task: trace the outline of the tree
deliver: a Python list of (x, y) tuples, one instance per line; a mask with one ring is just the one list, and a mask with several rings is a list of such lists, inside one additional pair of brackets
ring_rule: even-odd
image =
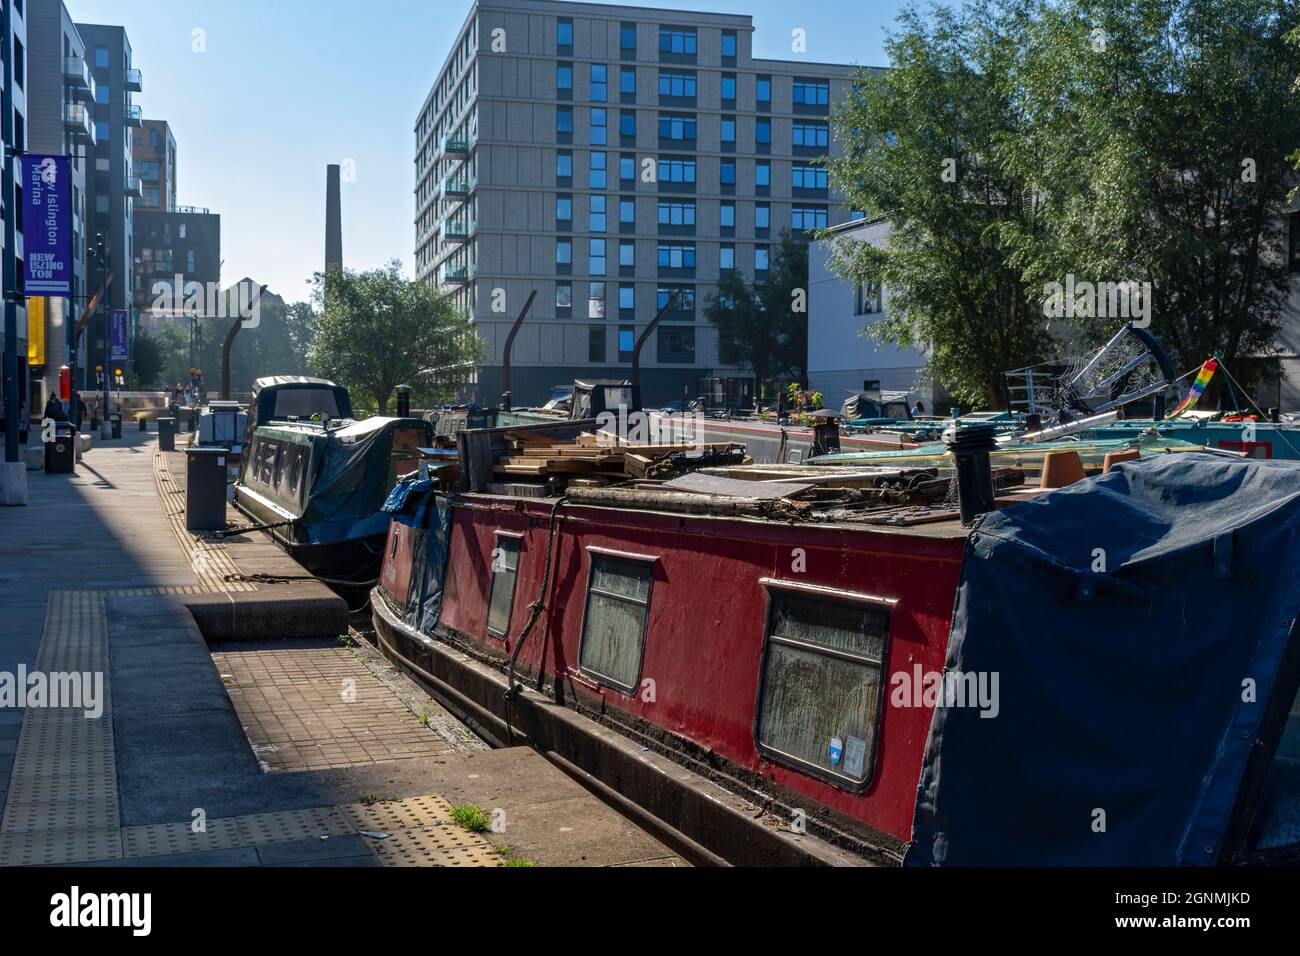
[(133, 339), (131, 345), (132, 367), (131, 376), (136, 387), (146, 389), (152, 389), (159, 386), (165, 359), (160, 341), (144, 330), (140, 330)]
[(725, 364), (738, 365), (752, 369), (761, 395), (764, 384), (779, 378), (792, 378), (806, 384), (808, 253), (808, 245), (784, 231), (772, 252), (766, 277), (751, 286), (739, 270), (724, 274), (718, 284), (718, 290), (706, 301), (705, 316), (719, 332), (719, 360)]
[[(1300, 7), (1266, 0), (1069, 0), (1044, 8), (1036, 18), (1013, 82), (1021, 110), (1033, 120), (1032, 133), (1012, 140), (1004, 154), (1007, 165), (1028, 177), (1050, 227), (1033, 235), (1006, 235), (1022, 252), (1027, 276), (1036, 282), (1058, 280), (1068, 272), (1083, 280), (1150, 282), (1150, 324), (1182, 371), (1217, 354), (1239, 378), (1256, 380), (1275, 371), (1275, 344), (1289, 284), (1283, 232), (1300, 120), (1300, 102), (1292, 88), (1300, 69), (1300, 48), (1285, 39), (1300, 21)], [(1084, 321), (1091, 339), (1106, 337), (1120, 322)]]
[(849, 94), (833, 113), (844, 154), (828, 161), (832, 181), (853, 208), (890, 222), (889, 240), (878, 248), (844, 237), (832, 243), (832, 270), (856, 283), (889, 287), (889, 309), (867, 331), (880, 340), (927, 350), (931, 374), (961, 401), (1000, 405), (1003, 371), (1043, 361), (1050, 343), (1042, 313), (1001, 233), (1007, 223), (1023, 223), (1023, 231), (1033, 231), (1035, 215), (1024, 177), (998, 161), (1005, 141), (1022, 134), (1022, 119), (1004, 86), (1027, 28), (1026, 12), (1017, 5), (994, 6), (979, 0), (957, 12), (937, 7), (927, 21), (914, 9), (904, 10), (886, 48), (896, 69), (880, 72), (858, 71)]
[(392, 260), (385, 268), (364, 272), (335, 268), (316, 277), (314, 301), (317, 307), (316, 334), (309, 348), (309, 361), (314, 370), (347, 386), (356, 395), (372, 399), (379, 414), (386, 414), (395, 386), (408, 383), (420, 390), (419, 395), (436, 396), (448, 387), (442, 383), (454, 378), (482, 355), (479, 339), (467, 320), (456, 310), (451, 300), (427, 282), (403, 278), (399, 262)]

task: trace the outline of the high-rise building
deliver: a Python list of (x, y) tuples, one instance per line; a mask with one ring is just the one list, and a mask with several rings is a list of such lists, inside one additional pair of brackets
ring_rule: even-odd
[[(132, 266), (134, 261), (132, 223), (134, 202), (142, 198), (142, 185), (132, 166), (132, 133), (143, 125), (142, 109), (133, 103), (133, 94), (142, 90), (142, 76), (132, 63), (132, 49), (125, 30), (120, 26), (79, 23), (75, 25), (85, 44), (86, 56), (95, 82), (93, 163), (87, 178), (87, 287), (92, 294), (112, 276), (108, 291), (87, 328), (87, 359), (82, 363), (88, 386), (95, 386), (95, 365), (108, 367), (105, 310), (132, 308)], [(132, 311), (132, 329), (138, 318)]]
[[(0, 146), (22, 151), (27, 143), (26, 121), (27, 111), (27, 25), (22, 0), (0, 0), (7, 9), (11, 41), (13, 114), (12, 119), (12, 142), (4, 141)], [(28, 365), (29, 343), (26, 309), (20, 305), (17, 310), (16, 334), (14, 343), (5, 341), (4, 323), (0, 321), (0, 349), (13, 350), (16, 363), (16, 386), (20, 405), (27, 404), (29, 413), (32, 390)], [(18, 252), (21, 256), (23, 227), (21, 193), (18, 186), (17, 159), (4, 159), (14, 163), (15, 196), (2, 198), (3, 207), (17, 209), (14, 222)], [(0, 254), (7, 254), (9, 250), (4, 249), (3, 230), (0, 230)], [(0, 388), (0, 399), (6, 393)], [(4, 78), (0, 78), (0, 83), (9, 82)], [(21, 275), (21, 261), (17, 267)]]
[(134, 243), (136, 255), (133, 270), (133, 303), (139, 315), (140, 327), (152, 334), (161, 322), (171, 320), (187, 322), (196, 316), (202, 320), (222, 317), (220, 293), (221, 236), (220, 216), (204, 208), (180, 206), (170, 211), (137, 209), (134, 214)]
[[(49, 297), (38, 307), (30, 308), (29, 331), (32, 387), (28, 408), (41, 409), (47, 397), (58, 390), (58, 369), (68, 361), (69, 338), (84, 305), (86, 282), (86, 178), (89, 165), (93, 163), (95, 81), (86, 60), (84, 43), (62, 0), (28, 0), (26, 7), (28, 47), (28, 103), (27, 150), (37, 154), (69, 155), (72, 180), (73, 273), (71, 299)], [(43, 330), (33, 327), (43, 321)]]
[(798, 236), (850, 218), (817, 161), (836, 150), (829, 127), (830, 104), (846, 93), (852, 68), (803, 60), (762, 60), (752, 57), (753, 22), (749, 16), (538, 0), (477, 0), (421, 109), (416, 126), (416, 273), (452, 293), (486, 343), (487, 359), (465, 391), (483, 403), (500, 398), (503, 348), (511, 323), (530, 291), (539, 295), (513, 346), (511, 381), (515, 403), (539, 403), (553, 386), (583, 377), (626, 377), (635, 340), (677, 289), (682, 293), (641, 356), (643, 401), (656, 404), (707, 393), (740, 403), (753, 397), (753, 373), (720, 362), (717, 335), (703, 313), (722, 273), (737, 269), (751, 279), (764, 275), (783, 229)]
[(140, 127), (131, 132), (134, 175), (141, 181), (141, 197), (134, 202), (137, 210), (172, 211), (177, 207), (177, 144), (167, 121), (145, 119)]

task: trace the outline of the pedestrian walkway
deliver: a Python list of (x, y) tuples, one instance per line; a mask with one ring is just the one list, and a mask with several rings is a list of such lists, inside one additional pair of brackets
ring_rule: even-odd
[[(31, 473), (28, 508), (0, 510), (0, 672), (84, 675), (89, 687), (94, 676), (103, 680), (92, 717), (82, 696), (75, 706), (0, 707), (0, 865), (327, 865), (328, 866), (683, 865), (683, 860), (590, 795), (539, 755), (525, 748), (492, 750), (366, 645), (349, 646), (337, 638), (218, 644), (211, 650), (187, 605), (198, 594), (253, 599), (241, 614), (255, 614), (273, 595), (248, 593), (248, 582), (226, 582), (231, 567), (238, 573), (240, 550), (197, 541), (176, 524), (175, 492), (169, 488), (152, 437), (131, 433), (120, 441), (98, 445), (71, 476)], [(244, 552), (268, 561), (259, 542), (247, 542)]]

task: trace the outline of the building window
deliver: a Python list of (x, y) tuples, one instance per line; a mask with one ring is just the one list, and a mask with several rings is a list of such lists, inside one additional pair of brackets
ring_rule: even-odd
[(661, 27), (659, 49), (661, 53), (667, 53), (679, 55), (695, 55), (697, 51), (697, 32), (693, 29)]
[(110, 64), (109, 51), (107, 47), (98, 46), (94, 48), (94, 66), (97, 68), (108, 68)]
[(771, 119), (761, 118), (756, 121), (756, 144), (760, 146), (770, 146), (772, 140), (771, 125)]
[(723, 228), (735, 228), (735, 204), (732, 202), (724, 202), (720, 204), (720, 226)]
[(756, 101), (760, 108), (769, 109), (771, 102), (771, 76), (758, 76), (756, 79)]
[(556, 283), (556, 293), (555, 302), (557, 310), (567, 310), (572, 308), (572, 284), (568, 282)]
[(490, 593), (487, 623), (488, 633), (503, 639), (508, 634), (513, 604), (519, 557), (522, 543), (521, 539), (498, 534), (493, 554), (492, 568), (493, 572)]
[(772, 760), (809, 771), (860, 792), (872, 776), (879, 718), (883, 696), (885, 656), (891, 613), (887, 605), (832, 600), (771, 588), (768, 621), (756, 726), (757, 746)]
[(620, 93), (628, 95), (635, 95), (636, 91), (636, 72), (635, 68), (629, 67), (623, 67), (620, 71)]
[(725, 58), (735, 58), (737, 55), (737, 35), (735, 31), (723, 31), (721, 35), (721, 56)]
[(720, 128), (721, 132), (720, 136), (722, 144), (730, 144), (734, 145), (736, 141), (736, 119), (732, 116), (724, 116), (721, 120)]
[(696, 260), (694, 244), (659, 244), (658, 249), (657, 261), (660, 269), (694, 269)]
[(589, 242), (589, 267), (588, 271), (590, 275), (603, 276), (606, 272), (606, 240), (593, 238)]
[(110, 137), (109, 126), (108, 122), (97, 121), (95, 124), (96, 136), (97, 142), (101, 144), (107, 143)]
[(660, 139), (668, 139), (680, 141), (687, 140), (692, 141), (696, 140), (696, 120), (693, 115), (673, 114), (660, 114), (658, 119), (659, 135)]
[(573, 174), (572, 155), (571, 151), (561, 151), (556, 153), (556, 168), (555, 172), (557, 180), (567, 179), (571, 179)]
[(25, 47), (15, 36), (12, 41), (13, 45), (13, 73), (15, 86), (19, 89), (23, 89), (25, 84), (26, 69), (25, 64)]
[(573, 67), (571, 63), (557, 63), (556, 70), (556, 83), (557, 91), (571, 93), (573, 88)]
[(660, 159), (658, 163), (658, 178), (660, 182), (683, 183), (694, 183), (696, 179), (696, 162), (692, 160)]
[(793, 207), (791, 217), (791, 230), (796, 231), (809, 231), (826, 227), (828, 214), (826, 207)]
[(694, 200), (680, 201), (661, 200), (658, 204), (658, 225), (679, 226), (694, 226), (696, 222), (696, 204)]
[(606, 210), (607, 197), (603, 195), (591, 195), (589, 209), (589, 232), (605, 232), (607, 223)]
[(631, 311), (635, 309), (635, 287), (630, 284), (621, 284), (619, 288), (619, 306), (620, 312)]
[(792, 189), (824, 190), (828, 189), (828, 170), (822, 167), (799, 164), (794, 164), (792, 168)]
[(572, 198), (568, 195), (557, 195), (556, 199), (555, 212), (557, 226), (571, 227), (572, 223)]
[(771, 183), (770, 163), (766, 161), (758, 161), (755, 167), (755, 184), (759, 187), (770, 187)]
[(766, 272), (769, 267), (770, 254), (767, 246), (758, 246), (755, 250), (755, 255), (754, 266), (755, 272)]
[(657, 331), (657, 360), (662, 364), (693, 364), (695, 360), (695, 334), (696, 330), (694, 326), (671, 326), (661, 325)]
[(101, 84), (97, 84), (95, 92), (95, 102), (100, 105), (107, 105), (110, 101), (110, 88), (107, 82)]
[(603, 64), (590, 64), (590, 99), (594, 102), (605, 102), (608, 98), (607, 66)]
[(630, 225), (635, 223), (635, 202), (634, 198), (624, 197), (620, 199), (619, 208), (619, 218), (620, 224), (628, 224)]
[(635, 140), (636, 134), (636, 116), (635, 111), (628, 110), (620, 111), (620, 136), (629, 139)]
[(725, 244), (720, 247), (719, 260), (719, 266), (720, 270), (731, 271), (735, 269), (735, 246), (731, 244)]
[(588, 307), (588, 319), (604, 319), (606, 315), (606, 284), (602, 282), (589, 282)]
[(730, 101), (734, 102), (736, 98), (737, 81), (735, 74), (723, 74), (721, 80), (721, 98), (724, 103)]
[(606, 331), (605, 326), (589, 326), (589, 351), (588, 362), (597, 363), (603, 364), (606, 360)]
[(607, 189), (607, 154), (603, 152), (592, 152), (589, 156), (589, 184), (592, 189)]
[(870, 282), (855, 285), (855, 302), (854, 315), (860, 315), (877, 314), (881, 312), (881, 291), (878, 283)]
[(557, 265), (572, 265), (572, 241), (568, 239), (558, 239), (556, 245), (556, 261)]
[(631, 326), (620, 326), (618, 332), (619, 362), (626, 362), (630, 361), (635, 350), (635, 328)]
[(722, 160), (720, 164), (720, 184), (724, 186), (734, 186), (736, 182), (736, 164), (734, 160)]
[(652, 588), (653, 563), (590, 552), (590, 564), (587, 596), (579, 658), (580, 672), (606, 685), (630, 694), (638, 688)]
[(829, 143), (829, 126), (825, 123), (804, 123), (796, 122), (793, 126), (793, 145), (797, 147), (812, 148), (827, 148)]
[(793, 86), (793, 103), (797, 106), (829, 106), (829, 82), (825, 80), (805, 80), (795, 79)]
[(571, 135), (573, 131), (573, 111), (571, 107), (558, 107), (556, 129), (557, 135)]
[(683, 98), (695, 98), (697, 89), (697, 81), (695, 73), (688, 73), (669, 71), (660, 71), (659, 78), (659, 96), (665, 96)]
[(589, 141), (590, 145), (607, 145), (607, 110), (603, 108), (590, 108)]
[(635, 24), (627, 23), (622, 23), (620, 27), (620, 49), (623, 51), (635, 51), (637, 47), (637, 28)]
[(620, 156), (619, 172), (621, 182), (633, 182), (636, 178), (636, 163), (635, 156), (624, 154)]
[(573, 44), (573, 20), (564, 18), (557, 21), (557, 46), (561, 48), (572, 48)]
[(755, 208), (755, 230), (766, 230), (770, 229), (770, 206), (767, 204), (757, 204)]
[[(665, 315), (681, 317), (688, 316), (693, 317), (696, 304), (695, 290), (694, 286), (684, 286), (680, 287), (658, 287), (656, 296), (657, 310), (663, 310), (673, 300), (673, 308)], [(675, 294), (677, 299), (672, 299)]]
[(620, 267), (631, 268), (635, 266), (635, 241), (620, 241), (619, 248), (619, 261)]

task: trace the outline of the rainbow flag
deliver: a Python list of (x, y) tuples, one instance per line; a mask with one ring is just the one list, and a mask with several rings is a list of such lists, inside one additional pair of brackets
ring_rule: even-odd
[(1203, 364), (1185, 398), (1175, 409), (1166, 416), (1167, 419), (1175, 418), (1195, 407), (1217, 369), (1217, 361), (1212, 357)]

